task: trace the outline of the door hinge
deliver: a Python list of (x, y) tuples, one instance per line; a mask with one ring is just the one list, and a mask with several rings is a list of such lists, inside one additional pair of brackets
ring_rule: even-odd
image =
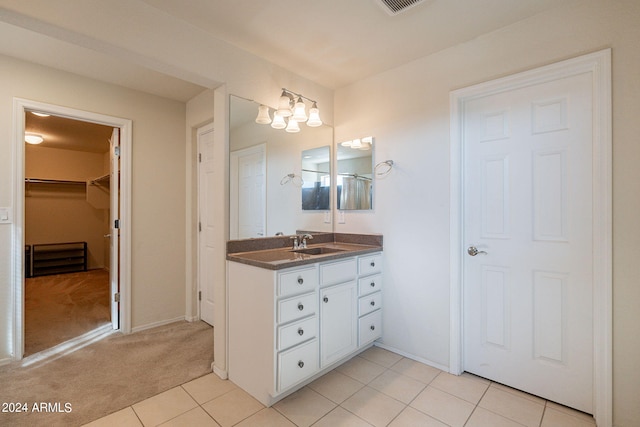
[(200, 291), (198, 291), (198, 300), (201, 301), (202, 299), (202, 292)]
[(120, 302), (120, 294), (119, 292), (114, 294), (114, 302)]
[(114, 222), (114, 228), (119, 229), (120, 227), (120, 220), (118, 219), (117, 218)]
[(116, 146), (115, 148), (114, 146), (114, 156), (119, 157), (120, 157), (120, 146)]
[(198, 231), (201, 232), (202, 230), (202, 226), (201, 222), (199, 222), (198, 227)]
[(200, 164), (202, 161), (202, 153), (198, 153), (198, 157)]

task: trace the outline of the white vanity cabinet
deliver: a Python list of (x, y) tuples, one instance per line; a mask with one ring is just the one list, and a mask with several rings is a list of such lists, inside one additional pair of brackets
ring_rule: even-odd
[(245, 390), (262, 403), (269, 406), (371, 345), (373, 341), (381, 336), (381, 306), (380, 289), (382, 284), (381, 253), (375, 253), (304, 265), (288, 269), (274, 270), (236, 262), (228, 262), (228, 359), (229, 379)]
[(358, 345), (363, 346), (381, 337), (382, 333), (382, 296), (381, 292), (382, 282), (382, 254), (379, 253), (368, 256), (363, 256), (358, 259), (358, 270), (359, 274), (358, 283)]
[(322, 368), (326, 367), (356, 350), (358, 346), (357, 325), (358, 316), (357, 309), (357, 261), (355, 257), (344, 260), (322, 264), (320, 266), (320, 280), (321, 284), (320, 295), (320, 333), (321, 351), (320, 356)]

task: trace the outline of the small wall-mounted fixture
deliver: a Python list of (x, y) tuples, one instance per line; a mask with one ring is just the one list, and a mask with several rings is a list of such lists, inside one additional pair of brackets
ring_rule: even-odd
[[(258, 108), (258, 114), (256, 118), (256, 123), (263, 124), (269, 124), (276, 129), (285, 129), (287, 132), (294, 133), (300, 132), (299, 123), (306, 122), (307, 126), (313, 127), (317, 127), (322, 125), (316, 101), (284, 88), (279, 99), (278, 108), (274, 112), (273, 121), (269, 113), (269, 107), (261, 104)], [(303, 98), (312, 103), (308, 117), (306, 113), (306, 107)]]
[(363, 151), (370, 150), (373, 142), (373, 137), (369, 136), (348, 141), (341, 142), (341, 146)]
[(280, 185), (284, 185), (290, 182), (295, 186), (297, 187), (301, 187), (304, 185), (304, 181), (300, 175), (292, 173), (286, 175), (280, 180)]
[(392, 169), (394, 164), (393, 160), (387, 160), (385, 161), (380, 162), (374, 167), (375, 175), (378, 177), (383, 177), (389, 174), (390, 173)]
[(25, 142), (35, 145), (42, 143), (45, 139), (40, 135), (28, 133), (26, 133), (25, 136)]

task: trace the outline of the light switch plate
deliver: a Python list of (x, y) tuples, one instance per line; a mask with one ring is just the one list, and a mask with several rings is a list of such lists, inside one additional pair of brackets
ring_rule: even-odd
[(338, 210), (338, 223), (341, 224), (345, 224), (345, 215), (344, 211), (340, 210), (339, 212)]
[(7, 224), (12, 222), (11, 213), (11, 209), (7, 207), (0, 207), (0, 224), (6, 223)]
[(331, 222), (331, 212), (329, 211), (325, 211), (324, 214), (324, 223), (326, 224), (330, 224)]

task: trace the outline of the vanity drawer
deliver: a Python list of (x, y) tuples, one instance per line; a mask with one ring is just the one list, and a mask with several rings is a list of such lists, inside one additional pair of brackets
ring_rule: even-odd
[(358, 345), (361, 346), (381, 337), (382, 333), (382, 311), (378, 310), (362, 317), (358, 321), (359, 330), (358, 341)]
[(362, 316), (380, 308), (381, 308), (381, 304), (382, 300), (380, 291), (372, 294), (360, 298), (358, 302), (359, 306), (358, 312), (359, 316)]
[(278, 354), (278, 376), (277, 387), (278, 393), (309, 377), (317, 372), (319, 367), (319, 354), (318, 339), (313, 340)]
[(278, 302), (277, 321), (280, 325), (288, 322), (308, 316), (316, 313), (318, 301), (316, 292), (314, 292), (282, 300)]
[(278, 336), (278, 343), (277, 350), (283, 350), (308, 340), (317, 336), (317, 317), (315, 316), (295, 322), (285, 326), (278, 327), (277, 338)]
[(349, 258), (349, 259), (342, 261), (320, 265), (320, 274), (322, 286), (331, 285), (351, 281), (357, 276), (357, 264), (355, 258)]
[(382, 271), (382, 253), (378, 253), (372, 255), (360, 257), (358, 260), (358, 271), (361, 276), (379, 273)]
[(318, 283), (317, 270), (315, 266), (310, 268), (291, 270), (293, 271), (283, 272), (278, 274), (278, 296), (284, 296), (302, 293), (314, 290)]
[(358, 292), (359, 296), (366, 295), (380, 290), (382, 285), (382, 274), (378, 274), (373, 276), (362, 278), (359, 279), (358, 284)]

